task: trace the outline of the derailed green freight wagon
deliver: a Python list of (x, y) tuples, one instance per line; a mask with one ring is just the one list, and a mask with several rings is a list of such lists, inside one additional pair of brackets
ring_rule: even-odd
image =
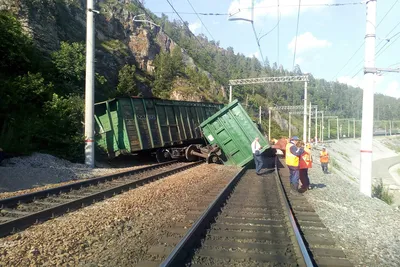
[[(95, 137), (97, 146), (108, 152), (109, 157), (113, 157), (121, 154), (133, 154), (145, 151), (158, 151), (163, 154), (162, 148), (164, 148), (204, 142), (199, 127), (200, 123), (221, 109), (223, 104), (167, 100), (152, 98), (141, 98), (127, 97), (125, 98), (118, 98), (95, 104)], [(167, 153), (174, 153), (170, 149)]]
[(236, 100), (231, 103), (200, 124), (200, 127), (204, 136), (211, 145), (217, 145), (222, 151), (220, 158), (224, 163), (226, 165), (244, 166), (253, 159), (251, 144), (257, 136), (259, 138), (259, 142), (262, 147), (262, 152), (270, 148), (268, 141), (259, 130), (256, 124), (252, 120), (237, 100)]

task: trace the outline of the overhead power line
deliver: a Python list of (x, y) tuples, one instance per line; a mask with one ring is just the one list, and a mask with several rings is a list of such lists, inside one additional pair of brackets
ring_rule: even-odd
[[(341, 71), (346, 67), (358, 52), (363, 46), (364, 44), (364, 40), (361, 45), (358, 48), (353, 54), (350, 58), (344, 65), (336, 74), (332, 79), (332, 80), (336, 78)], [(377, 29), (393, 8), (398, 2), (400, 0), (396, 0), (393, 4), (388, 10), (383, 17), (379, 22), (376, 27)], [(363, 63), (363, 58), (356, 66), (356, 67)], [(355, 77), (362, 69), (358, 71), (353, 77)], [(379, 46), (383, 41), (382, 39), (381, 42), (377, 45)], [(394, 30), (392, 29), (389, 33), (388, 35)], [(350, 73), (353, 72), (354, 68), (353, 69)], [(397, 27), (398, 25), (394, 26)]]
[(279, 30), (280, 30), (279, 28), (281, 16), (280, 11), (280, 2), (281, 1), (277, 0), (277, 17), (278, 15), (277, 20), (278, 18), (277, 27), (278, 25), (277, 34), (277, 63), (279, 67), (279, 48), (280, 34)]
[[(399, 32), (395, 34), (387, 40), (387, 43), (385, 43), (385, 44), (377, 53), (376, 58), (377, 58), (392, 45), (398, 40), (399, 40), (400, 36), (400, 32)], [(396, 35), (397, 37), (392, 42), (392, 40)], [(388, 44), (390, 41), (390, 44), (385, 48), (385, 45)], [(383, 50), (384, 47), (385, 49)]]
[[(362, 1), (360, 2), (352, 2), (344, 3), (326, 4), (304, 4), (301, 6), (306, 7), (318, 7), (322, 6), (335, 7), (342, 6), (357, 5), (361, 5), (366, 3), (366, 1)], [(257, 10), (258, 9), (274, 8), (278, 6), (276, 5), (270, 5), (268, 6), (257, 6)], [(287, 5), (280, 5), (280, 7), (297, 7), (298, 5), (289, 4)], [(251, 7), (247, 7), (245, 8), (240, 8), (244, 10), (247, 9), (251, 9)]]
[(349, 63), (354, 57), (361, 48), (363, 47), (364, 43), (363, 41), (360, 46), (358, 48), (353, 54), (350, 58), (344, 65), (335, 75), (336, 76), (333, 76), (332, 80), (334, 80), (338, 75)]
[(278, 27), (279, 27), (280, 20), (280, 16), (277, 23), (277, 24), (267, 32), (257, 39), (260, 40), (261, 40), (261, 39), (269, 34)]
[[(326, 4), (306, 4), (301, 6), (306, 7), (319, 7), (323, 6), (332, 7), (346, 6), (353, 5), (361, 5), (366, 3), (366, 1), (362, 1), (360, 2), (350, 2), (346, 3)], [(205, 12), (193, 12), (179, 11), (180, 14), (189, 15), (211, 16), (227, 16), (233, 15), (229, 13), (225, 13)], [(266, 8), (285, 7), (297, 7), (297, 5), (281, 5), (278, 3), (277, 5), (261, 6), (256, 8), (264, 9)], [(153, 11), (152, 13), (162, 14), (160, 13), (168, 14), (172, 14), (176, 12), (167, 11), (161, 12), (163, 11)], [(243, 10), (250, 10), (251, 8), (252, 7), (248, 7), (244, 8), (240, 8)]]
[(379, 26), (386, 17), (397, 3), (398, 3), (399, 0), (395, 0), (397, 1), (393, 3), (393, 4), (389, 9), (381, 20), (378, 24), (377, 27), (379, 27)]
[[(387, 47), (382, 51), (382, 50), (391, 40), (393, 38), (399, 34), (400, 34), (400, 32), (395, 34), (389, 38), (387, 38), (400, 24), (400, 22), (398, 22), (391, 30), (386, 36), (385, 38), (381, 40), (377, 46), (378, 47), (385, 41), (387, 42), (381, 47), (380, 48), (376, 54), (377, 54), (376, 58), (382, 54), (385, 51), (395, 42), (399, 39), (400, 36), (399, 36)], [(363, 62), (363, 58), (351, 71), (350, 73), (351, 73)], [(353, 78), (356, 76), (361, 72), (363, 68), (362, 67), (351, 77)]]
[(297, 42), (298, 34), (299, 18), (300, 14), (301, 0), (299, 0), (298, 9), (297, 24), (296, 31), (295, 44), (294, 51), (293, 64), (293, 68), (294, 70), (295, 60), (296, 54)]
[(256, 41), (260, 54), (263, 64), (264, 68), (266, 67), (265, 65), (265, 61), (260, 44), (259, 39), (256, 32), (254, 24), (254, 0), (252, 1), (252, 5), (253, 9), (252, 7), (251, 19), (251, 23), (253, 31)]
[(205, 28), (206, 30), (209, 34), (214, 41), (215, 39), (210, 32), (203, 22), (199, 15), (194, 8), (190, 1), (191, 0), (187, 0), (187, 1), (193, 10), (196, 14), (198, 18), (202, 24)]
[[(169, 0), (166, 0), (171, 7), (174, 11), (178, 17), (179, 17), (182, 22), (184, 26), (186, 26), (189, 31), (190, 31), (189, 27), (185, 24), (185, 22), (180, 15), (175, 9), (173, 5), (171, 4)], [(193, 34), (194, 37), (200, 45), (202, 47), (205, 49), (207, 49), (204, 46), (196, 36), (196, 35)]]

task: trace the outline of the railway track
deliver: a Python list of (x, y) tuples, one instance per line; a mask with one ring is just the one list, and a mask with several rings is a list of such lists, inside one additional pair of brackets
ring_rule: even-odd
[(223, 191), (204, 197), (207, 199), (214, 198), (209, 205), (200, 204), (189, 213), (185, 222), (178, 224), (169, 230), (169, 235), (149, 249), (148, 261), (140, 262), (138, 266), (352, 266), (341, 249), (336, 247), (332, 237), (309, 205), (307, 205), (304, 196), (294, 198), (285, 196), (289, 188), (284, 181), (288, 179), (283, 165), (278, 161), (277, 168), (261, 176), (257, 176), (253, 170), (242, 169), (232, 180)]
[(175, 161), (170, 162), (158, 164), (147, 167), (125, 172), (90, 179), (62, 186), (0, 200), (0, 237), (5, 236), (28, 227), (40, 221), (43, 221), (93, 203), (153, 181), (185, 170), (203, 163), (201, 161), (192, 163), (179, 163)]

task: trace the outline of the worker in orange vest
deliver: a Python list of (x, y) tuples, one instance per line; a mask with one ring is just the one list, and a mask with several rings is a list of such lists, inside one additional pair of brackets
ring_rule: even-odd
[(305, 146), (303, 142), (299, 142), (301, 143), (297, 146), (300, 147), (304, 146), (304, 153), (300, 156), (299, 160), (299, 168), (300, 180), (302, 184), (301, 189), (300, 187), (299, 192), (304, 192), (308, 190), (310, 185), (310, 182), (308, 174), (308, 169), (313, 167), (312, 166), (312, 159), (311, 150), (309, 144)]
[(320, 161), (322, 169), (325, 174), (328, 174), (328, 170), (329, 156), (328, 152), (327, 152), (325, 147), (323, 147), (321, 152), (320, 153)]
[(299, 140), (298, 136), (294, 136), (291, 140), (286, 146), (285, 159), (286, 165), (288, 166), (290, 174), (290, 179), (291, 191), (290, 189), (291, 194), (295, 195), (299, 195), (298, 187), (299, 185), (299, 158), (304, 152), (304, 150), (301, 146), (300, 148), (296, 147), (296, 145)]

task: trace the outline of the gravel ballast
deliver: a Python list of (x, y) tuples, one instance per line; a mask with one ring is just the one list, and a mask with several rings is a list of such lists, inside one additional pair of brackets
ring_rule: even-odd
[(323, 222), (329, 229), (335, 238), (338, 245), (342, 247), (349, 260), (356, 266), (400, 266), (400, 230), (399, 232), (400, 213), (397, 208), (391, 206), (376, 198), (370, 198), (364, 195), (359, 192), (359, 184), (347, 178), (347, 176), (334, 170), (332, 174), (323, 174), (319, 162), (319, 149), (313, 153), (316, 158), (313, 168), (309, 171), (311, 183), (317, 187), (305, 193), (306, 198), (314, 207)]
[(238, 170), (237, 168), (227, 167), (220, 165), (210, 165), (202, 164), (202, 165), (149, 184), (80, 210), (30, 228), (20, 233), (0, 239), (0, 263), (5, 266), (51, 266), (58, 265), (81, 266), (132, 266), (141, 260), (145, 260), (146, 253), (152, 244), (158, 242), (166, 233), (167, 228), (183, 220), (190, 207), (195, 206), (210, 190), (222, 189)]
[(77, 180), (91, 178), (135, 169), (149, 166), (149, 164), (131, 167), (121, 168), (90, 168), (86, 165), (82, 164), (72, 163), (66, 160), (60, 159), (48, 154), (35, 153), (30, 156), (12, 158), (2, 161), (0, 168), (0, 198), (4, 198), (37, 191), (49, 188), (74, 182)]

